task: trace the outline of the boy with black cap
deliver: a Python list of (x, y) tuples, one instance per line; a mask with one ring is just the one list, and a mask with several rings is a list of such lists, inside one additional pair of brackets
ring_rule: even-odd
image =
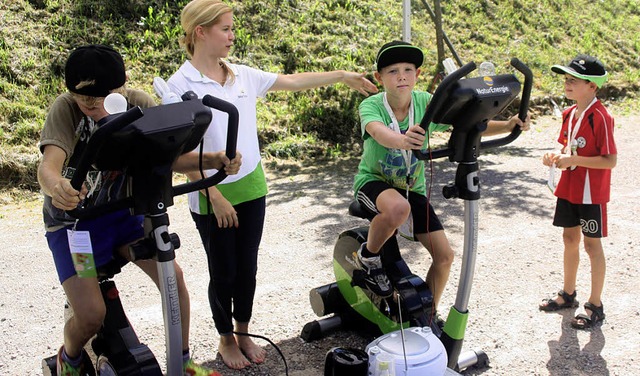
[[(142, 216), (132, 216), (127, 208), (92, 219), (77, 221), (64, 211), (74, 209), (83, 199), (95, 204), (115, 198), (123, 185), (124, 176), (121, 172), (107, 171), (91, 171), (81, 191), (75, 190), (70, 184), (70, 180), (92, 134), (100, 125), (99, 121), (108, 115), (103, 105), (104, 98), (111, 93), (117, 92), (125, 96), (130, 106), (150, 107), (156, 104), (146, 92), (124, 88), (126, 78), (124, 62), (120, 54), (110, 47), (99, 45), (89, 45), (78, 48), (71, 53), (65, 65), (65, 82), (69, 92), (58, 96), (52, 105), (46, 118), (39, 146), (43, 154), (38, 170), (38, 179), (44, 195), (44, 206), (43, 211), (47, 241), (52, 253), (60, 281), (74, 313), (64, 326), (64, 345), (59, 350), (57, 360), (57, 375), (85, 375), (82, 347), (101, 327), (105, 313), (105, 307), (96, 276), (83, 276), (81, 270), (77, 272), (72, 259), (69, 238), (75, 234), (86, 235), (92, 249), (96, 268), (116, 258), (128, 258), (127, 246), (144, 236)], [(188, 352), (189, 316), (189, 298), (181, 269), (176, 263), (180, 306), (182, 318), (182, 327), (185, 375), (220, 375), (197, 365), (190, 359)], [(224, 156), (224, 151), (205, 155), (206, 163), (232, 174), (237, 173), (240, 159), (234, 159), (233, 164)], [(173, 167), (178, 171), (189, 171), (197, 168), (197, 153), (190, 153), (182, 156)], [(151, 259), (134, 262), (158, 284), (157, 263)]]
[[(390, 283), (384, 271), (378, 254), (384, 243), (398, 230), (404, 235), (420, 242), (429, 252), (433, 260), (426, 279), (434, 298), (434, 307), (437, 307), (449, 275), (454, 253), (444, 232), (443, 227), (427, 197), (424, 161), (418, 160), (412, 153), (412, 149), (422, 149), (428, 145), (428, 136), (420, 124), (432, 94), (427, 92), (414, 90), (423, 60), (423, 53), (419, 48), (405, 42), (393, 41), (382, 46), (376, 57), (377, 70), (373, 75), (384, 88), (383, 92), (366, 98), (359, 106), (363, 142), (363, 154), (354, 183), (355, 196), (363, 207), (376, 216), (371, 222), (367, 240), (356, 253), (355, 262), (368, 275), (364, 278), (368, 288), (376, 294), (384, 297), (392, 295)], [(492, 135), (511, 131), (516, 125), (528, 130), (529, 120), (524, 123), (515, 116), (505, 121), (490, 121), (484, 135)], [(427, 133), (449, 129), (448, 125), (431, 124)], [(404, 223), (410, 223), (408, 231), (404, 231)]]
[(613, 135), (614, 119), (596, 96), (598, 90), (606, 81), (608, 75), (601, 61), (591, 56), (578, 54), (567, 66), (555, 65), (550, 68), (553, 72), (564, 75), (564, 88), (565, 96), (576, 103), (563, 112), (563, 122), (558, 141), (562, 146), (560, 154), (548, 153), (543, 156), (543, 164), (552, 168), (556, 167), (562, 170), (562, 174), (554, 193), (558, 198), (553, 222), (554, 226), (563, 227), (564, 257), (564, 285), (555, 298), (545, 300), (538, 308), (544, 311), (554, 311), (565, 308), (574, 308), (578, 306), (576, 298), (576, 283), (579, 260), (579, 249), (581, 232), (584, 238), (584, 246), (591, 263), (591, 294), (584, 306), (586, 313), (577, 315), (572, 321), (572, 327), (580, 329), (590, 328), (602, 322), (605, 317), (601, 297), (604, 284), (606, 264), (601, 239), (607, 236), (607, 217), (606, 204), (610, 198), (611, 169), (615, 167), (617, 162), (617, 151)]

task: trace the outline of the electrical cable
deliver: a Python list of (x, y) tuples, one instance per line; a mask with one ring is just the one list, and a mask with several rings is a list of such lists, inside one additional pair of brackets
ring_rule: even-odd
[(408, 370), (408, 366), (405, 340), (404, 329), (403, 321), (402, 316), (401, 295), (397, 293), (397, 300), (398, 308), (400, 323), (400, 329), (402, 344), (403, 355), (405, 367), (405, 374), (406, 374)]

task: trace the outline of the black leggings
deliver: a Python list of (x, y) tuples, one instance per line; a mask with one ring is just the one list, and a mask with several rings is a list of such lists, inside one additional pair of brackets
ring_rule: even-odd
[(266, 197), (256, 199), (233, 206), (238, 215), (239, 227), (223, 228), (218, 227), (215, 215), (202, 215), (191, 213), (201, 237), (207, 256), (210, 279), (208, 291), (209, 301), (214, 322), (219, 334), (224, 335), (232, 333), (233, 329), (232, 317), (238, 322), (250, 322), (256, 285), (257, 262), (258, 250), (262, 235), (265, 215)]

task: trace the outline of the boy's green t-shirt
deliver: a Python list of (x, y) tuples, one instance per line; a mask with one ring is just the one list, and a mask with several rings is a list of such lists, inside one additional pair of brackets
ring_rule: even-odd
[[(384, 93), (380, 93), (365, 99), (359, 106), (362, 136), (364, 140), (362, 157), (358, 168), (358, 172), (354, 179), (354, 193), (356, 194), (362, 186), (371, 181), (383, 181), (396, 188), (407, 189), (407, 166), (403, 155), (400, 149), (385, 148), (366, 132), (366, 125), (373, 121), (379, 121), (391, 128), (392, 120), (384, 105), (383, 99)], [(411, 180), (414, 184), (410, 187), (410, 191), (426, 195), (426, 189), (424, 161), (418, 160), (411, 152), (411, 160), (409, 168)], [(414, 120), (416, 124), (421, 122), (428, 104), (432, 97), (431, 93), (420, 91), (412, 91), (414, 110)], [(447, 130), (451, 126), (431, 123), (429, 127), (423, 149), (428, 146), (429, 138), (432, 132)], [(400, 131), (404, 133), (409, 127), (409, 115), (399, 122)]]

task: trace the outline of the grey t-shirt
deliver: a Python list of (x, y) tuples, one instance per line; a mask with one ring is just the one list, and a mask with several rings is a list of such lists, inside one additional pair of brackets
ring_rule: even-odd
[[(71, 93), (64, 93), (57, 97), (49, 111), (43, 127), (39, 144), (40, 152), (44, 151), (45, 146), (54, 145), (64, 150), (67, 156), (63, 167), (62, 174), (65, 178), (71, 179), (81, 156), (93, 132), (98, 128), (98, 124), (82, 113)], [(85, 184), (92, 193), (87, 198), (91, 204), (95, 204), (109, 201), (118, 197), (124, 184), (124, 175), (117, 171), (103, 171), (91, 170), (88, 174)], [(74, 223), (75, 219), (67, 215), (65, 211), (52, 206), (51, 197), (44, 194), (43, 217), (46, 231), (54, 231)], [(152, 97), (145, 92), (127, 88), (125, 95), (130, 106), (138, 106), (142, 108), (148, 108), (156, 105)]]

